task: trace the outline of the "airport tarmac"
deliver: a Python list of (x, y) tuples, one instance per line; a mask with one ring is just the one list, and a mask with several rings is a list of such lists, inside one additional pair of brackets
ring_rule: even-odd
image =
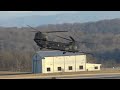
[(92, 74), (88, 75), (84, 75), (80, 76), (82, 75), (78, 76), (80, 75), (74, 76), (65, 76), (57, 77), (53, 77), (39, 78), (39, 77), (36, 79), (120, 79), (120, 74), (108, 74), (104, 73), (106, 74), (96, 74), (90, 75)]
[(50, 74), (46, 75), (38, 74), (22, 73), (24, 74), (20, 73), (21, 74), (17, 73), (11, 73), (13, 74), (9, 73), (4, 73), (0, 75), (0, 79), (120, 79), (120, 73), (116, 73), (118, 72), (114, 73), (94, 73), (80, 74), (69, 74), (67, 75), (68, 74), (65, 75), (60, 74), (62, 75), (54, 75), (56, 74), (51, 75), (53, 74), (49, 75)]
[(80, 76), (68, 77), (56, 78), (57, 79), (120, 79), (120, 74), (109, 74), (111, 75), (107, 74), (108, 75), (104, 74), (106, 75), (102, 74), (104, 75), (99, 75), (85, 76)]

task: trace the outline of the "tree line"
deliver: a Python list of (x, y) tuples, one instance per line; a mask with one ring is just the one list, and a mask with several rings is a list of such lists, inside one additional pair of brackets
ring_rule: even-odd
[[(72, 36), (76, 41), (80, 41), (89, 42), (91, 43), (79, 44), (80, 48), (81, 51), (90, 52), (94, 54), (94, 57), (88, 56), (89, 61), (92, 62), (98, 63), (102, 63), (104, 67), (111, 67), (116, 66), (116, 67), (120, 65), (120, 56), (119, 58), (120, 52), (120, 19), (114, 19), (110, 20), (103, 20), (95, 22), (81, 23), (68, 23), (52, 25), (52, 24), (35, 27), (37, 29), (41, 31), (62, 30), (69, 31), (65, 33), (60, 33), (48, 34), (49, 40), (58, 41), (67, 43), (68, 41), (62, 39), (54, 36), (57, 35), (67, 38), (69, 38), (69, 36)], [(28, 27), (23, 27), (19, 28), (15, 27), (0, 27), (0, 70), (22, 71), (31, 71), (32, 55), (37, 51), (39, 51), (39, 48), (34, 41), (34, 37), (35, 33), (30, 31), (32, 31), (32, 29)]]

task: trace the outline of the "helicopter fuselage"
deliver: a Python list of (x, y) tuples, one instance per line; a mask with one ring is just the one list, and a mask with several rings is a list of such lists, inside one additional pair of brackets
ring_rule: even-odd
[(64, 43), (52, 41), (42, 40), (43, 39), (39, 40), (41, 39), (38, 40), (34, 39), (34, 40), (40, 48), (41, 49), (46, 48), (47, 49), (58, 50), (62, 51), (75, 52), (79, 52), (78, 47), (78, 45), (76, 44), (72, 45), (74, 44), (70, 42), (71, 43)]
[[(70, 52), (74, 52), (72, 53), (79, 52), (79, 46), (78, 42), (71, 36), (69, 36), (69, 39), (59, 36), (55, 35), (57, 37), (70, 41), (69, 43), (64, 43), (60, 42), (50, 41), (48, 40), (48, 36), (45, 34), (49, 33), (64, 32), (69, 32), (67, 31), (50, 31), (42, 32), (28, 25), (26, 25), (33, 29), (36, 30), (32, 32), (36, 32), (35, 35), (34, 40), (36, 43), (40, 48), (41, 49), (45, 49), (43, 48), (47, 49), (56, 50), (65, 51), (62, 53)], [(79, 42), (79, 43), (83, 43), (84, 42)]]
[(41, 49), (46, 48), (44, 49), (58, 50), (66, 52), (75, 52), (73, 53), (78, 52), (79, 52), (78, 48), (78, 44), (75, 42), (63, 43), (61, 42), (49, 41), (46, 35), (41, 33), (42, 32), (37, 32), (35, 35), (34, 40), (36, 43), (40, 48)]

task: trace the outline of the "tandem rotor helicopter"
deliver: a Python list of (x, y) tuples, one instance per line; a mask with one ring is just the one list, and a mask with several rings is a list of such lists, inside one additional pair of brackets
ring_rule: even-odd
[(55, 35), (57, 37), (70, 41), (69, 43), (65, 43), (52, 41), (49, 41), (47, 35), (43, 34), (45, 33), (49, 34), (47, 33), (53, 33), (60, 32), (58, 33), (63, 32), (69, 32), (67, 31), (50, 31), (42, 32), (28, 25), (27, 26), (29, 27), (35, 30), (35, 31), (32, 32), (36, 32), (35, 35), (34, 40), (39, 47), (41, 51), (43, 49), (58, 50), (63, 51), (63, 55), (64, 54), (67, 52), (78, 53), (82, 53), (89, 54), (91, 53), (81, 52), (79, 50), (79, 43), (88, 43), (86, 42), (79, 42), (75, 40), (72, 36), (69, 36), (69, 39), (59, 36)]

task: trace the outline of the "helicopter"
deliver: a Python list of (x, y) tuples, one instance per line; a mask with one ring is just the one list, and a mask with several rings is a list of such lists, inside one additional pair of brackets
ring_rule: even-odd
[(69, 41), (69, 43), (58, 42), (54, 41), (50, 41), (48, 40), (48, 36), (44, 34), (47, 33), (48, 34), (49, 33), (53, 33), (60, 32), (58, 33), (63, 32), (69, 32), (67, 31), (50, 31), (42, 32), (28, 25), (27, 26), (29, 27), (35, 30), (36, 31), (32, 31), (32, 32), (36, 32), (35, 35), (34, 39), (35, 43), (39, 46), (40, 50), (44, 49), (57, 50), (63, 51), (63, 54), (67, 53), (65, 52), (79, 53), (84, 53), (89, 54), (91, 53), (81, 52), (79, 50), (79, 43), (88, 43), (86, 42), (79, 42), (75, 40), (72, 36), (69, 36), (69, 40), (68, 38), (66, 38), (56, 35), (55, 36)]

